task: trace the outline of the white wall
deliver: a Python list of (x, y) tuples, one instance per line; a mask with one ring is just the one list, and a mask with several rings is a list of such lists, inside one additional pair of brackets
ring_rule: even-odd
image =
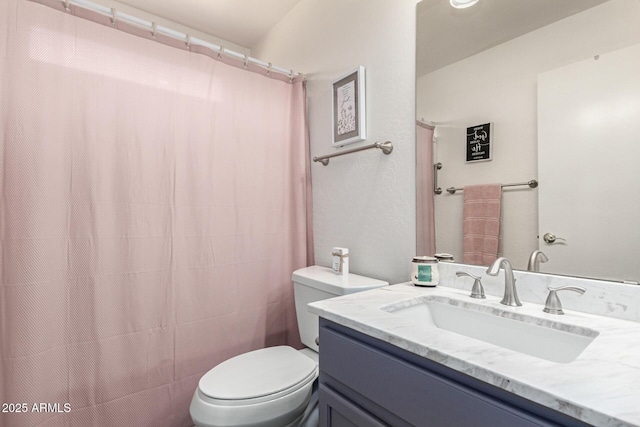
[[(537, 177), (537, 74), (639, 42), (640, 34), (637, 22), (640, 15), (640, 2), (636, 0), (614, 0), (515, 39), (417, 79), (417, 116), (431, 121), (449, 123), (436, 129), (436, 161), (442, 162), (444, 167), (439, 174), (441, 188), (493, 182), (506, 183), (528, 181)], [(531, 251), (538, 248), (538, 217), (537, 190), (506, 190), (503, 196), (503, 253), (510, 258), (516, 268), (526, 268), (528, 257)], [(462, 193), (451, 195), (445, 193), (436, 197), (437, 251), (452, 252), (458, 260), (462, 260)], [(494, 123), (493, 161), (473, 164), (464, 164), (465, 127), (486, 122)], [(540, 186), (554, 184), (541, 181)]]
[(415, 0), (303, 0), (252, 49), (252, 56), (308, 74), (308, 102), (311, 157), (332, 153), (338, 150), (331, 146), (331, 108), (332, 80), (362, 64), (366, 69), (367, 141), (346, 146), (350, 148), (390, 139), (394, 144), (394, 152), (387, 157), (378, 150), (371, 150), (333, 159), (327, 167), (317, 163), (312, 164), (313, 211), (316, 264), (331, 266), (331, 247), (342, 246), (350, 249), (350, 272), (387, 280), (394, 283), (408, 280), (411, 257), (415, 255)]

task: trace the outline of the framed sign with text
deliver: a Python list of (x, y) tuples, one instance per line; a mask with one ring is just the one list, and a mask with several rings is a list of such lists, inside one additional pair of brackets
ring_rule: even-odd
[(365, 91), (365, 68), (360, 65), (357, 69), (341, 77), (333, 82), (333, 112), (332, 116), (333, 138), (332, 145), (337, 147), (364, 140), (366, 136)]
[(466, 162), (490, 161), (492, 152), (492, 123), (487, 123), (485, 124), (468, 127), (466, 131)]

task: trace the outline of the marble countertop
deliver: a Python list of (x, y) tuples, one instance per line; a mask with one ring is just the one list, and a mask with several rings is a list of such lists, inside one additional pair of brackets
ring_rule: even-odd
[[(484, 300), (470, 299), (468, 291), (441, 286), (433, 288), (420, 288), (407, 283), (312, 303), (308, 306), (310, 311), (324, 318), (379, 339), (540, 404), (596, 426), (640, 426), (640, 323), (565, 309), (564, 317), (542, 312), (543, 305), (523, 301), (523, 307), (509, 307), (499, 304), (500, 298), (490, 295)], [(393, 304), (411, 305), (427, 296), (447, 297), (534, 317), (542, 320), (563, 323), (570, 332), (572, 327), (596, 330), (599, 334), (577, 358), (569, 363), (555, 363), (493, 345), (425, 324), (416, 326), (415, 322), (379, 308)]]

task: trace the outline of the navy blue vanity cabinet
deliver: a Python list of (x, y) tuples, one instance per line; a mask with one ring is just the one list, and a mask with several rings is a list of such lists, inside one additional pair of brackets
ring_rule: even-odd
[(504, 427), (560, 427), (584, 427), (589, 425), (578, 420), (525, 399), (387, 343), (321, 318), (320, 323), (320, 427), (327, 427)]

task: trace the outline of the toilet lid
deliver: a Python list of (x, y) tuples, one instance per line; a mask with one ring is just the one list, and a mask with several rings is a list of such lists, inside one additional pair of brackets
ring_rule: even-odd
[(291, 347), (285, 346), (277, 346), (258, 350), (236, 356), (221, 363), (209, 371), (200, 379), (199, 388), (202, 393), (214, 399), (235, 400), (252, 399), (271, 395), (293, 387), (302, 382), (315, 378), (317, 367), (316, 362)]

